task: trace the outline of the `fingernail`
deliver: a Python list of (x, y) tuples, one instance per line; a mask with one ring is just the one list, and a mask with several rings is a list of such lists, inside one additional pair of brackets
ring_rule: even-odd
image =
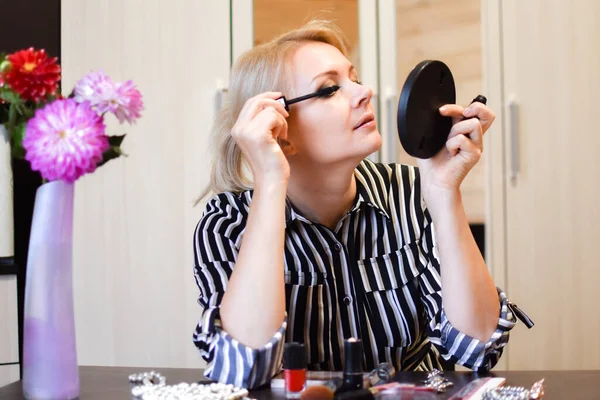
[(472, 108), (468, 108), (464, 110), (463, 115), (467, 116), (471, 115), (471, 114), (473, 110)]
[(447, 108), (447, 106), (443, 105), (445, 106), (441, 106), (439, 109), (439, 111), (444, 112)]

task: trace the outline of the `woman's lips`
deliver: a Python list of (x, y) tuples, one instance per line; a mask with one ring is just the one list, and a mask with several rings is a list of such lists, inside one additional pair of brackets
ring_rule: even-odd
[(354, 129), (359, 129), (364, 128), (373, 127), (377, 124), (376, 123), (373, 116), (368, 115), (362, 118)]

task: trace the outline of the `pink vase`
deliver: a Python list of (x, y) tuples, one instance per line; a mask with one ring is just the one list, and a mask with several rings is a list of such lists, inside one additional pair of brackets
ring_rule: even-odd
[(36, 195), (28, 254), (25, 299), (23, 357), (23, 394), (28, 399), (73, 399), (79, 397), (80, 389), (76, 349), (73, 298), (72, 263), (72, 244), (74, 185), (61, 181), (55, 181), (39, 186)]

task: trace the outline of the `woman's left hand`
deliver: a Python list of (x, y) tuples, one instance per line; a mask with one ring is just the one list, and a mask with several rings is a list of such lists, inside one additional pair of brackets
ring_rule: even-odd
[[(438, 193), (454, 193), (458, 192), (460, 185), (468, 173), (479, 160), (483, 150), (483, 136), (495, 119), (495, 113), (483, 103), (474, 102), (467, 109), (455, 104), (450, 104), (442, 106), (439, 111), (444, 116), (452, 117), (453, 125), (445, 145), (436, 155), (429, 159), (417, 159), (421, 177), (421, 183), (424, 196), (429, 192), (434, 196)], [(462, 120), (463, 116), (468, 119)]]

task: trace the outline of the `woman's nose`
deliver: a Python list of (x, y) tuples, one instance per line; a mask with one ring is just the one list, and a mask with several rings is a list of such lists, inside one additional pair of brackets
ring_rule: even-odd
[(371, 87), (364, 85), (359, 84), (354, 82), (355, 89), (354, 94), (352, 101), (352, 106), (355, 108), (365, 105), (369, 103), (373, 95), (373, 91)]

